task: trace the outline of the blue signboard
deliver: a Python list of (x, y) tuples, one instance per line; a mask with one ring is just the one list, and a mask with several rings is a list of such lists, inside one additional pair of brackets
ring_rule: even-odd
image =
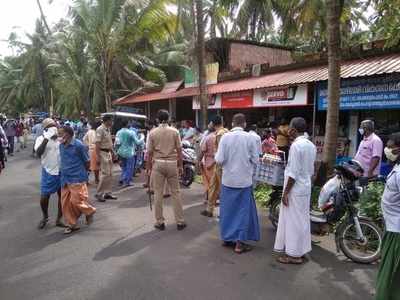
[[(360, 78), (344, 79), (341, 80), (340, 110), (358, 110), (381, 109), (387, 109), (400, 108), (400, 74), (395, 73), (381, 76)], [(318, 110), (327, 110), (327, 81), (317, 83), (317, 88)]]

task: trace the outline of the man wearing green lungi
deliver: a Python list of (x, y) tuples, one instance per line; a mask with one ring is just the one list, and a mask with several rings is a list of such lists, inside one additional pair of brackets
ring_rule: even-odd
[(393, 169), (387, 178), (384, 192), (381, 203), (383, 214), (385, 220), (386, 232), (383, 240), (382, 253), (382, 258), (377, 280), (376, 295), (376, 300), (400, 300), (400, 132), (392, 135), (387, 143), (387, 147), (384, 150), (387, 159), (395, 164)]

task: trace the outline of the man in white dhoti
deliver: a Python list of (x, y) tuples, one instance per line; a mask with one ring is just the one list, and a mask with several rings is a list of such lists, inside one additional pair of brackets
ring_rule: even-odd
[(316, 156), (316, 148), (313, 143), (309, 141), (305, 132), (307, 127), (304, 118), (293, 118), (290, 123), (289, 130), (289, 134), (294, 140), (290, 148), (288, 162), (285, 172), (285, 181), (281, 207), (280, 211), (278, 227), (276, 236), (274, 250), (282, 254), (278, 259), (279, 262), (289, 264), (299, 264), (303, 263), (303, 256), (307, 253), (311, 251), (311, 243), (310, 220), (309, 216), (311, 192), (311, 178), (314, 173), (314, 164)]

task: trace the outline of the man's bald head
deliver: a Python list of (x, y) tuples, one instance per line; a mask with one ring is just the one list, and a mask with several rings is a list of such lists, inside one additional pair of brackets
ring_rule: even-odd
[(233, 117), (232, 123), (233, 127), (240, 127), (245, 128), (246, 126), (246, 119), (244, 114), (240, 113), (236, 114)]

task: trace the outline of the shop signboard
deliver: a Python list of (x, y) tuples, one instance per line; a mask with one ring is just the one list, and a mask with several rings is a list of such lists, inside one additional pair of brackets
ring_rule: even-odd
[[(393, 73), (381, 76), (346, 79), (342, 79), (341, 83), (340, 110), (359, 110), (382, 109), (387, 109), (400, 108), (400, 74)], [(318, 110), (327, 110), (327, 82), (321, 82), (317, 84)]]
[[(215, 94), (213, 95), (208, 95), (208, 109), (221, 109), (221, 94)], [(193, 104), (192, 106), (193, 110), (199, 110), (200, 108), (200, 101), (198, 96), (194, 96), (196, 97), (193, 97)]]
[(219, 68), (219, 64), (217, 61), (216, 63), (208, 64), (205, 66), (206, 72), (206, 83), (207, 85), (212, 84), (216, 84), (218, 81)]
[(251, 90), (249, 91), (244, 91), (228, 93), (222, 94), (222, 108), (224, 109), (241, 108), (248, 108), (253, 107), (253, 91)]
[[(215, 63), (208, 64), (205, 66), (206, 78), (206, 85), (215, 84), (218, 82), (219, 67), (219, 63), (217, 62)], [(185, 88), (191, 87), (195, 87), (199, 86), (198, 79), (198, 70), (196, 69), (185, 69)]]
[(308, 93), (306, 83), (301, 85), (289, 86), (259, 89), (255, 90), (254, 95), (254, 107), (272, 107), (295, 106), (302, 106), (307, 105), (307, 97)]

